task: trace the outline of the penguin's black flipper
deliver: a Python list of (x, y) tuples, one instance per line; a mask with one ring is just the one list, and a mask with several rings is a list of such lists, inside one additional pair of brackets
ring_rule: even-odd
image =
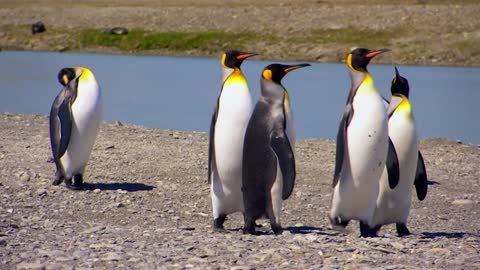
[(340, 172), (343, 164), (344, 156), (346, 150), (347, 132), (347, 128), (353, 116), (353, 108), (351, 103), (347, 103), (344, 113), (339, 125), (339, 129), (337, 134), (336, 147), (336, 151), (335, 166), (332, 187), (336, 186), (340, 177)]
[(387, 156), (386, 165), (388, 176), (389, 188), (393, 189), (398, 185), (399, 179), (400, 174), (398, 157), (394, 146), (393, 143), (389, 137), (388, 155), (387, 153)]
[(294, 187), (295, 182), (296, 172), (294, 154), (287, 136), (284, 130), (274, 130), (271, 135), (271, 139), (270, 144), (277, 158), (283, 178), (283, 188), (282, 199), (284, 200), (288, 199), (292, 192)]
[(210, 128), (209, 139), (208, 160), (208, 178), (207, 182), (210, 184), (211, 183), (212, 173), (213, 168), (215, 161), (215, 147), (214, 143), (215, 129), (216, 122), (218, 114), (219, 97), (217, 100), (217, 104), (214, 110), (212, 117)]
[(427, 194), (428, 186), (428, 180), (426, 170), (423, 157), (420, 151), (418, 153), (418, 159), (415, 178), (414, 183), (416, 189), (417, 197), (420, 201), (424, 200)]
[(59, 160), (65, 153), (69, 144), (72, 130), (73, 120), (71, 108), (75, 95), (73, 91), (67, 86), (62, 90), (56, 98), (52, 106), (50, 114), (50, 134), (51, 144), (54, 160), (56, 164), (58, 170), (61, 171)]

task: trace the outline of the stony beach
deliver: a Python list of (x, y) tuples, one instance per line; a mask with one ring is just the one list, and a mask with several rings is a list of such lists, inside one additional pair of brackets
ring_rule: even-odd
[(423, 203), (414, 198), (408, 225), (413, 234), (399, 239), (392, 225), (386, 226), (380, 232), (380, 237), (365, 239), (359, 237), (358, 223), (353, 222), (344, 233), (332, 230), (327, 217), (331, 196), (331, 177), (333, 172), (335, 142), (331, 140), (312, 139), (300, 140), (296, 145), (297, 181), (292, 197), (284, 203), (282, 221), (285, 231), (279, 236), (272, 235), (267, 220), (261, 220), (263, 234), (259, 236), (242, 235), (243, 220), (240, 214), (233, 215), (225, 223), (228, 233), (213, 233), (209, 189), (206, 181), (208, 137), (205, 132), (184, 132), (146, 128), (118, 122), (102, 124), (84, 179), (93, 190), (73, 192), (64, 186), (51, 186), (54, 173), (48, 137), (48, 120), (46, 116), (0, 113), (0, 269), (267, 269), (480, 269), (480, 263), (480, 186), (480, 146), (464, 144), (446, 139), (434, 138), (422, 140), (421, 147), (431, 183), (427, 197)]

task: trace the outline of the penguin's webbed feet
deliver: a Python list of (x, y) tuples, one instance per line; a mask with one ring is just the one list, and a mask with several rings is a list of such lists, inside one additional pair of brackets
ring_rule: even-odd
[(256, 235), (257, 233), (255, 229), (255, 219), (247, 218), (245, 218), (245, 224), (243, 230), (243, 234), (247, 234)]
[(370, 237), (377, 237), (376, 232), (374, 228), (372, 230), (368, 224), (363, 222), (364, 221), (360, 221), (360, 233), (361, 237), (365, 237), (363, 238)]
[(340, 217), (336, 217), (332, 218), (329, 214), (328, 217), (332, 226), (338, 226), (344, 228), (349, 225), (350, 220), (344, 220)]
[(271, 223), (271, 228), (275, 235), (279, 235), (282, 234), (283, 230), (282, 226), (276, 223), (272, 224)]
[(83, 175), (81, 174), (74, 175), (72, 185), (72, 178), (68, 179), (65, 179), (65, 183), (67, 188), (71, 190), (76, 190), (76, 191), (80, 190), (84, 190), (89, 189), (84, 187), (83, 179)]
[(407, 224), (400, 223), (396, 223), (396, 228), (398, 236), (399, 237), (401, 237), (406, 236), (411, 234), (409, 230), (406, 225)]
[(55, 177), (53, 183), (52, 181), (52, 185), (56, 185), (54, 186), (61, 184), (63, 180), (64, 177), (63, 177), (61, 173), (57, 170), (55, 174)]
[(215, 220), (214, 218), (213, 226), (213, 230), (216, 232), (221, 232), (223, 233), (227, 232), (224, 227), (223, 224), (224, 223), (226, 219), (226, 215), (224, 214), (220, 214)]

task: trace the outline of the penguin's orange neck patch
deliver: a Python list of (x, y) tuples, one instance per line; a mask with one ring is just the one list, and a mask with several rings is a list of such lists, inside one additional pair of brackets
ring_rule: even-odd
[(396, 113), (403, 115), (408, 118), (413, 119), (412, 107), (407, 97), (401, 94), (395, 94), (395, 96), (400, 97), (402, 100), (395, 110), (395, 114)]
[(226, 78), (225, 84), (242, 84), (247, 85), (247, 82), (245, 77), (239, 68), (235, 68), (233, 72), (231, 73), (227, 79)]

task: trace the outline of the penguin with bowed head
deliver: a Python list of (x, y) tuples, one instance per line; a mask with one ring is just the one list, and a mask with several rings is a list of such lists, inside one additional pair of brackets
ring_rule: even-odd
[(52, 185), (59, 185), (64, 181), (67, 188), (74, 190), (82, 189), (83, 185), (83, 177), (100, 125), (102, 118), (102, 99), (101, 90), (94, 75), (88, 68), (80, 67), (73, 68), (62, 68), (58, 74), (58, 80), (64, 87), (57, 96), (52, 105), (49, 118), (49, 122), (51, 146), (53, 157), (56, 167), (56, 175)]

